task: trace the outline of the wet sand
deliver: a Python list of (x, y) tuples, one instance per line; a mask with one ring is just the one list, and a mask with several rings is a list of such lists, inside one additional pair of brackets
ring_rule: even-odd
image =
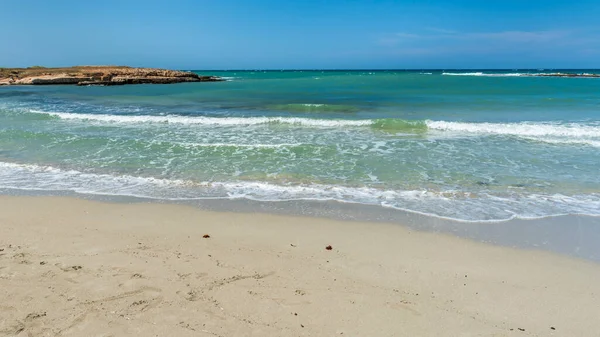
[(445, 234), (422, 232), (392, 224), (251, 213), (209, 212), (185, 205), (107, 203), (60, 197), (3, 197), (0, 202), (0, 336), (400, 336), (599, 336), (600, 264), (543, 251), (519, 249), (489, 245)]

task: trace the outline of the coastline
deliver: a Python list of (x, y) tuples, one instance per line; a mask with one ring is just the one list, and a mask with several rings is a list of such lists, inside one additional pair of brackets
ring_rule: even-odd
[(0, 196), (35, 197), (65, 197), (102, 202), (130, 204), (147, 203), (194, 207), (202, 211), (240, 213), (257, 213), (269, 215), (295, 216), (349, 222), (374, 222), (405, 227), (410, 230), (445, 234), (478, 242), (506, 247), (535, 250), (541, 250), (600, 263), (600, 248), (597, 244), (600, 240), (600, 217), (576, 214), (551, 216), (533, 219), (516, 219), (497, 221), (462, 221), (375, 205), (369, 205), (336, 201), (300, 200), (278, 201), (263, 201), (248, 199), (215, 198), (180, 200), (172, 200), (123, 195), (81, 193), (72, 191), (49, 191), (29, 189), (0, 188)]
[(268, 214), (205, 211), (191, 206), (153, 203), (110, 203), (62, 197), (0, 196), (1, 260), (0, 279), (3, 317), (0, 321), (0, 333), (10, 335), (91, 335), (100, 333), (149, 335), (264, 336), (304, 335), (391, 336), (416, 336), (459, 335), (468, 332), (474, 335), (587, 336), (600, 329), (596, 304), (600, 293), (600, 265), (543, 251), (519, 249), (484, 244), (446, 234), (416, 231), (406, 227), (376, 222), (350, 221)]
[[(565, 214), (600, 215), (600, 185), (593, 160), (598, 154), (600, 128), (595, 124), (593, 106), (576, 103), (578, 114), (548, 114), (543, 111), (569, 111), (580, 95), (595, 95), (595, 81), (584, 81), (569, 90), (548, 92), (558, 99), (538, 99), (529, 106), (527, 92), (539, 92), (554, 82), (571, 87), (568, 79), (527, 79), (431, 76), (409, 73), (341, 74), (314, 71), (301, 74), (286, 72), (268, 75), (251, 72), (242, 74), (212, 73), (222, 77), (237, 76), (234, 81), (212, 85), (96, 87), (40, 86), (6, 88), (2, 93), (0, 142), (3, 146), (3, 161), (0, 165), (3, 187), (120, 195), (170, 200), (243, 198), (284, 203), (288, 200), (328, 200), (386, 207), (458, 221), (488, 222), (561, 216)], [(412, 94), (391, 89), (390, 82), (404, 87), (416, 81), (423, 84), (419, 100), (405, 109), (401, 106)], [(496, 97), (489, 109), (477, 110), (486, 105), (470, 88), (482, 85)], [(445, 104), (428, 98), (432, 92), (444, 96), (448, 88), (462, 88), (466, 89), (448, 96), (452, 103)], [(353, 93), (340, 101), (331, 96), (331, 90)], [(508, 91), (498, 90), (500, 83), (510, 84)], [(452, 110), (468, 111), (462, 116), (453, 116)], [(278, 111), (271, 107), (280, 100), (284, 103)], [(353, 89), (352, 83), (360, 78), (362, 85)]]
[(81, 66), (50, 68), (37, 66), (26, 68), (0, 68), (0, 86), (29, 85), (67, 85), (90, 86), (107, 86), (137, 84), (165, 84), (199, 82), (212, 82), (223, 81), (223, 79), (213, 76), (203, 76), (190, 72), (153, 68), (138, 68), (126, 66)]

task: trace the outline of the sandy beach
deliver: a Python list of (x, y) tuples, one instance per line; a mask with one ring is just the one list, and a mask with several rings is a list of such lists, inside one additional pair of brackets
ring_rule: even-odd
[(3, 197), (0, 202), (0, 336), (599, 336), (600, 265), (541, 251), (532, 251), (487, 245), (441, 234), (410, 231), (398, 225), (374, 223), (343, 222), (326, 219), (202, 211), (193, 207), (161, 204), (115, 204), (59, 197)]

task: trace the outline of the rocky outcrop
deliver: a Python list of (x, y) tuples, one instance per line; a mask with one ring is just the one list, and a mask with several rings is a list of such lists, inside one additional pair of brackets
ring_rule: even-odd
[(600, 74), (582, 73), (540, 73), (536, 74), (528, 74), (524, 76), (535, 77), (560, 77), (581, 78), (600, 78)]
[(41, 85), (64, 84), (77, 84), (83, 80), (91, 80), (91, 77), (78, 77), (70, 75), (64, 74), (58, 74), (56, 75), (46, 75), (22, 78), (14, 80), (13, 84), (20, 85)]
[(213, 76), (203, 76), (190, 72), (150, 68), (135, 68), (119, 66), (78, 66), (80, 67), (62, 68), (45, 68), (41, 67), (23, 68), (0, 68), (0, 85), (114, 85), (137, 84), (164, 84), (188, 82), (207, 82), (222, 81), (221, 78)]

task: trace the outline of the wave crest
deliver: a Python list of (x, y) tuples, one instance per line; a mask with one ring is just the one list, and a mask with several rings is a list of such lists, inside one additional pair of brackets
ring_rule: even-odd
[(94, 121), (114, 123), (149, 123), (199, 125), (226, 126), (245, 125), (278, 124), (285, 124), (318, 127), (362, 126), (371, 124), (372, 120), (346, 120), (324, 119), (299, 118), (295, 117), (217, 117), (195, 116), (167, 115), (120, 115), (98, 114), (73, 113), (61, 112), (49, 112), (30, 110), (34, 113), (45, 114), (59, 119), (68, 120)]
[(246, 199), (262, 201), (278, 201), (303, 200), (347, 202), (368, 205), (377, 205), (420, 214), (462, 221), (501, 221), (517, 218), (532, 218), (566, 214), (577, 214), (600, 215), (600, 194), (566, 196), (558, 194), (546, 195), (541, 194), (509, 195), (499, 195), (477, 194), (452, 190), (443, 191), (421, 190), (389, 190), (370, 187), (357, 187), (316, 184), (276, 184), (268, 182), (250, 181), (195, 182), (187, 180), (91, 173), (45, 166), (0, 162), (0, 188), (27, 190), (60, 191), (69, 191), (82, 194), (126, 196), (165, 200), (234, 199)]
[(579, 144), (600, 147), (600, 124), (539, 122), (499, 123), (485, 123), (463, 122), (420, 120), (407, 120), (394, 118), (378, 119), (324, 119), (293, 117), (216, 117), (169, 115), (125, 115), (93, 114), (58, 112), (48, 112), (31, 110), (31, 112), (64, 120), (73, 120), (123, 124), (148, 123), (231, 127), (236, 126), (269, 125), (286, 125), (302, 127), (327, 128), (362, 127), (368, 127), (374, 130), (389, 132), (420, 134), (431, 132), (437, 132), (452, 136), (457, 135), (465, 135), (469, 136), (478, 135), (484, 136), (488, 135), (507, 136), (556, 144)]
[(445, 76), (466, 76), (487, 77), (512, 77), (531, 76), (531, 74), (529, 73), (491, 73), (475, 72), (461, 73), (457, 73), (443, 72), (442, 75)]
[(435, 130), (447, 132), (452, 132), (460, 134), (495, 135), (511, 136), (550, 143), (557, 144), (563, 143), (570, 144), (584, 144), (597, 147), (600, 147), (600, 126), (575, 123), (560, 124), (556, 123), (535, 123), (531, 122), (511, 123), (471, 123), (439, 121), (427, 121), (427, 127), (431, 130)]

